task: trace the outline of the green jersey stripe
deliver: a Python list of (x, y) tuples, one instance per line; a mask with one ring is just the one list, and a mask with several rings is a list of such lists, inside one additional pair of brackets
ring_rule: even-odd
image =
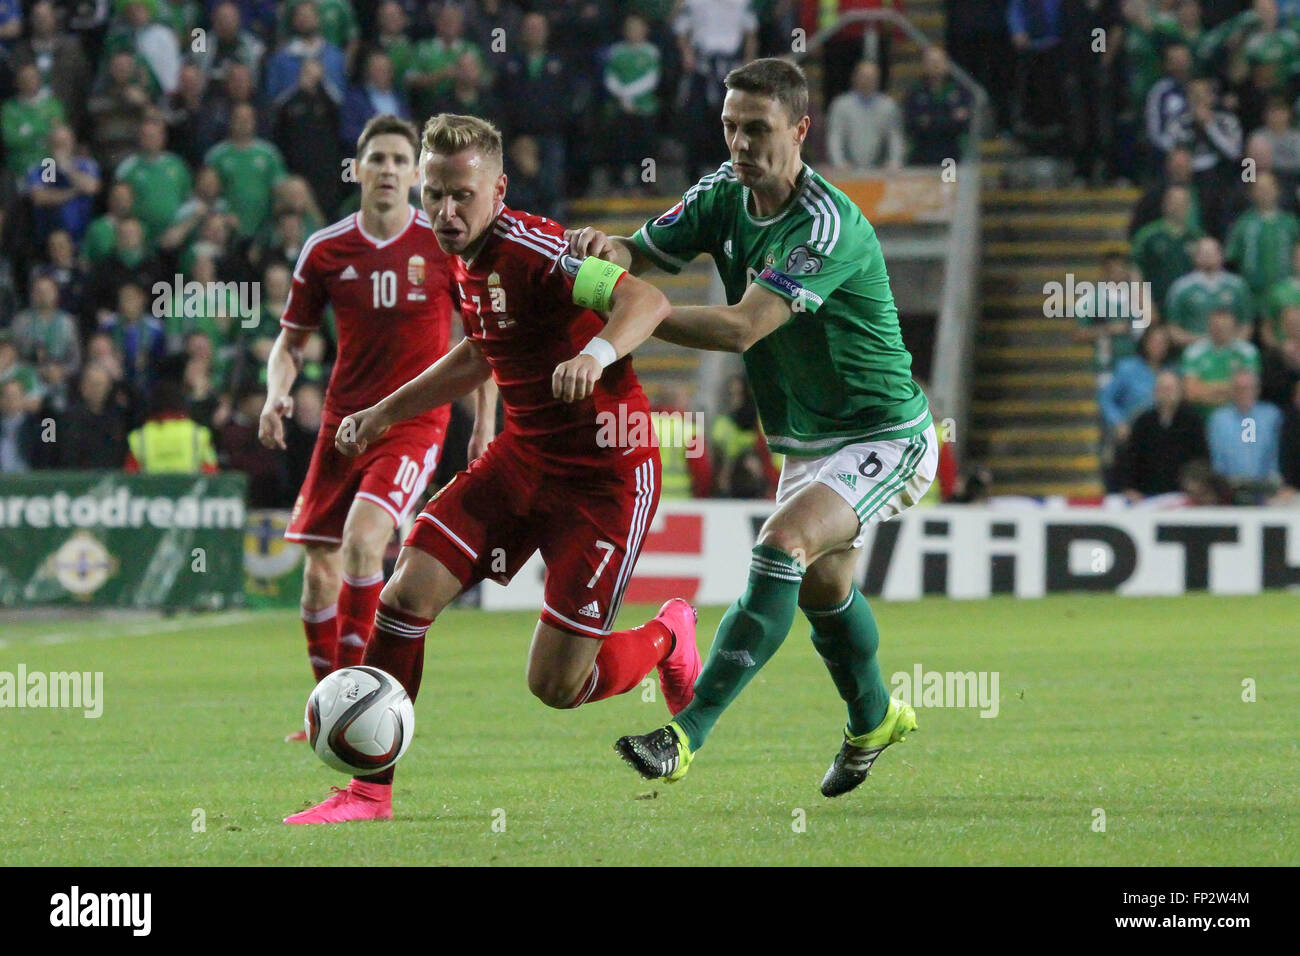
[(928, 449), (928, 440), (924, 433), (914, 437), (900, 462), (900, 466), (906, 465), (905, 471), (887, 486), (877, 488), (875, 494), (867, 497), (871, 500), (860, 502), (857, 512), (864, 523), (897, 493), (902, 490), (915, 474)]
[(899, 479), (900, 474), (905, 471), (910, 460), (915, 454), (917, 446), (916, 437), (910, 438), (897, 463), (884, 478), (874, 484), (868, 492), (853, 507), (861, 520), (864, 516), (865, 509), (886, 490)]
[(832, 203), (828, 194), (815, 181), (808, 184), (808, 191), (828, 212), (828, 226), (831, 231), (829, 239), (823, 235), (823, 246), (822, 251), (828, 254), (832, 253), (839, 238), (841, 226), (841, 218), (838, 211)]
[(658, 247), (650, 237), (643, 225), (634, 236), (634, 239), (639, 239), (643, 245), (643, 249), (653, 258), (658, 260), (657, 264), (671, 272), (675, 273), (686, 267), (689, 263), (668, 254)]
[[(909, 421), (892, 425), (883, 426), (865, 433), (851, 433), (808, 441), (786, 436), (773, 435), (767, 437), (768, 445), (776, 450), (778, 445), (784, 446), (777, 450), (787, 453), (786, 449), (796, 449), (805, 456), (813, 453), (826, 454), (850, 444), (860, 443), (881, 437), (895, 431), (904, 431), (922, 426), (918, 431), (931, 422), (930, 413), (928, 407), (922, 414)], [(900, 434), (900, 438), (909, 436)]]

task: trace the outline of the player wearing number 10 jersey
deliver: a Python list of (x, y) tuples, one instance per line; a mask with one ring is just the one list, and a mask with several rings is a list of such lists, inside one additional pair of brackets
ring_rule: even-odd
[[(500, 388), (507, 424), (482, 455), (435, 496), (417, 520), (383, 594), (363, 663), (389, 672), (415, 699), (420, 685), (426, 633), (436, 615), (462, 591), (486, 577), (504, 583), (539, 549), (547, 566), (544, 599), (529, 654), (528, 685), (549, 707), (570, 708), (626, 692), (657, 666), (666, 702), (672, 714), (688, 705), (699, 666), (693, 607), (680, 598), (668, 601), (655, 619), (632, 629), (614, 630), (620, 603), (659, 499), (660, 460), (649, 429), (649, 405), (632, 368), (629, 352), (651, 335), (670, 307), (662, 293), (609, 262), (566, 256), (562, 227), (549, 220), (506, 208), (500, 133), (475, 117), (442, 114), (428, 121), (420, 160), (421, 200), (442, 249), (455, 254), (453, 265), (467, 337), (435, 366), (375, 405), (346, 418), (337, 432), (340, 450), (360, 455), (402, 422), (463, 394), (491, 376)], [(392, 769), (359, 778), (321, 804), (286, 819), (289, 824), (391, 818)], [(608, 421), (646, 423), (642, 442), (635, 427), (612, 441)]]
[(417, 129), (396, 117), (381, 115), (368, 122), (358, 141), (357, 167), (361, 193), (361, 211), (311, 235), (301, 251), (294, 273), (292, 290), (281, 320), (282, 332), (269, 360), (267, 398), (260, 425), (261, 439), (270, 447), (284, 447), (281, 417), (292, 413), (289, 391), (297, 371), (299, 353), (329, 307), (333, 308), (338, 336), (338, 355), (326, 394), (322, 426), (285, 537), (306, 547), (302, 613), (311, 664), (318, 680), (337, 667), (358, 663), (368, 639), (382, 584), (382, 556), (395, 529), (413, 507), (435, 467), (448, 421), (447, 407), (432, 408), (393, 429), (362, 456), (347, 459), (334, 448), (338, 423), (349, 413), (365, 408), (424, 371), (447, 352), (453, 296), (449, 257), (439, 249), (425, 213), (409, 205), (409, 191), (416, 181)]

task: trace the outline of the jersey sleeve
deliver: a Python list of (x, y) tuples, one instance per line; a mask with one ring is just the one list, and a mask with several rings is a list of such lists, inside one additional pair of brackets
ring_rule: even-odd
[(657, 266), (667, 272), (677, 274), (697, 256), (710, 250), (712, 244), (706, 198), (707, 191), (702, 188), (711, 177), (707, 177), (686, 192), (681, 200), (657, 218), (649, 220), (633, 235), (632, 239), (637, 248)]
[(815, 314), (832, 294), (850, 278), (862, 270), (866, 256), (854, 254), (849, 246), (839, 241), (835, 231), (816, 223), (810, 237), (802, 231), (794, 232), (784, 245), (780, 254), (756, 276), (755, 282), (790, 301), (794, 310)]
[(316, 252), (318, 244), (309, 241), (304, 245), (294, 270), (290, 292), (280, 323), (282, 328), (313, 331), (320, 326), (324, 310), (329, 300), (323, 279), (320, 274)]

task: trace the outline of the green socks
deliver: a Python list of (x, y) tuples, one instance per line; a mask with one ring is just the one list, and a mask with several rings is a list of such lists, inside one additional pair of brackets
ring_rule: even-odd
[(705, 664), (695, 686), (695, 699), (673, 719), (686, 732), (692, 752), (698, 751), (720, 716), (758, 671), (778, 650), (792, 626), (805, 567), (799, 560), (774, 547), (759, 545), (754, 547), (746, 592), (728, 610), (723, 618)]
[(878, 666), (876, 656), (879, 640), (877, 625), (868, 603), (855, 586), (840, 606), (827, 610), (803, 610), (813, 627), (812, 642), (825, 663), (841, 697), (848, 706), (848, 732), (855, 737), (864, 734), (878, 727), (887, 712), (889, 695)]

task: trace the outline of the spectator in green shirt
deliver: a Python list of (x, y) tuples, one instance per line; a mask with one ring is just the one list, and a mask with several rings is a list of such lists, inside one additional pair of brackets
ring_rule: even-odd
[[(352, 3), (347, 0), (314, 0), (320, 23), (320, 33), (327, 42), (344, 52), (348, 65), (351, 65), (359, 42), (359, 25)], [(280, 4), (281, 10), (279, 33), (282, 37), (292, 34), (291, 24), (294, 10), (306, 0), (291, 0)]]
[(48, 141), (51, 130), (65, 122), (65, 113), (61, 104), (48, 89), (42, 86), (39, 70), (35, 64), (27, 63), (18, 68), (16, 78), (16, 95), (5, 102), (0, 111), (0, 135), (3, 139), (6, 154), (5, 169), (14, 176), (25, 177), (28, 169), (39, 164), (48, 154)]
[(608, 50), (603, 82), (609, 101), (607, 142), (611, 144), (612, 171), (620, 178), (625, 189), (635, 188), (638, 183), (642, 160), (652, 155), (658, 114), (658, 90), (661, 76), (659, 51), (649, 40), (649, 27), (644, 17), (631, 12), (623, 20), (623, 41), (613, 44)]
[(414, 60), (406, 76), (413, 116), (432, 116), (432, 109), (436, 101), (450, 92), (453, 85), (457, 61), (465, 52), (471, 52), (482, 61), (482, 53), (474, 43), (464, 37), (465, 19), (463, 10), (454, 3), (447, 3), (439, 11), (436, 22), (436, 36), (418, 44), (415, 50)]
[(1132, 259), (1139, 269), (1144, 280), (1151, 283), (1153, 300), (1158, 303), (1165, 302), (1169, 289), (1176, 279), (1190, 271), (1194, 266), (1189, 249), (1192, 241), (1201, 238), (1202, 232), (1188, 223), (1191, 206), (1191, 194), (1185, 186), (1171, 186), (1165, 192), (1162, 207), (1162, 217), (1142, 227), (1131, 239)]
[(107, 196), (107, 212), (91, 222), (83, 239), (80, 251), (86, 267), (90, 267), (109, 258), (116, 248), (118, 223), (131, 216), (136, 193), (130, 183), (118, 181), (110, 186)]
[(1228, 309), (1242, 325), (1242, 334), (1248, 337), (1253, 319), (1253, 300), (1247, 285), (1240, 277), (1223, 269), (1223, 253), (1218, 241), (1205, 236), (1197, 241), (1194, 252), (1196, 270), (1178, 279), (1169, 290), (1165, 317), (1175, 344), (1184, 348), (1207, 333), (1211, 313), (1217, 309)]
[(1300, 305), (1300, 244), (1297, 244), (1292, 253), (1291, 270), (1290, 274), (1270, 287), (1261, 305), (1259, 332), (1261, 343), (1270, 348), (1276, 348), (1280, 340), (1284, 337), (1282, 315), (1287, 308)]
[(13, 340), (21, 358), (35, 366), (53, 363), (60, 365), (69, 376), (80, 366), (80, 344), (77, 324), (74, 318), (59, 307), (59, 289), (52, 277), (42, 276), (35, 280), (31, 294), (31, 307), (16, 313), (12, 328)]
[(1289, 274), (1293, 250), (1300, 239), (1300, 219), (1278, 208), (1280, 190), (1277, 178), (1272, 172), (1260, 172), (1251, 189), (1252, 208), (1241, 214), (1231, 228), (1227, 238), (1226, 257), (1246, 281), (1253, 295), (1262, 297), (1270, 288)]
[(409, 19), (401, 4), (393, 0), (387, 0), (378, 7), (376, 15), (376, 23), (378, 34), (376, 41), (379, 48), (388, 54), (393, 70), (393, 80), (396, 88), (406, 90), (405, 79), (414, 61), (415, 55), (415, 47), (407, 34)]
[(115, 179), (129, 183), (133, 187), (135, 196), (133, 214), (144, 226), (148, 243), (152, 247), (175, 219), (177, 212), (189, 197), (192, 189), (192, 179), (188, 168), (178, 156), (166, 150), (166, 125), (160, 117), (152, 116), (140, 124), (140, 150), (128, 156), (116, 169)]
[(25, 395), (30, 395), (38, 389), (39, 381), (34, 369), (20, 360), (17, 348), (9, 332), (0, 332), (0, 386), (13, 378), (22, 384)]
[(251, 104), (241, 103), (232, 109), (230, 138), (214, 145), (205, 158), (205, 164), (215, 168), (222, 182), (222, 192), (231, 210), (238, 219), (240, 236), (246, 238), (255, 235), (271, 215), (274, 186), (287, 174), (280, 152), (272, 144), (256, 137), (256, 114)]
[(1239, 371), (1246, 370), (1258, 375), (1260, 370), (1259, 355), (1254, 346), (1238, 337), (1238, 325), (1235, 314), (1230, 309), (1216, 308), (1209, 315), (1208, 335), (1195, 341), (1185, 349), (1181, 361), (1187, 400), (1204, 414), (1230, 401), (1232, 377)]

